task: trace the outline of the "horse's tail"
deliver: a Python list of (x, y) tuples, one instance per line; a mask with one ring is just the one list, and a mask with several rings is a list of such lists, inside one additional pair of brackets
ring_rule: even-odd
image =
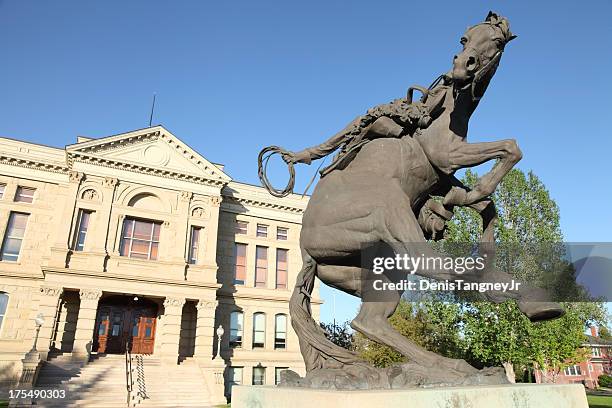
[(301, 351), (308, 372), (314, 369), (328, 367), (336, 367), (361, 361), (355, 353), (340, 347), (328, 340), (323, 329), (312, 317), (311, 306), (311, 296), (314, 286), (317, 265), (314, 259), (304, 251), (303, 260), (303, 266), (297, 277), (296, 284), (290, 300), (289, 306), (292, 326), (298, 337)]

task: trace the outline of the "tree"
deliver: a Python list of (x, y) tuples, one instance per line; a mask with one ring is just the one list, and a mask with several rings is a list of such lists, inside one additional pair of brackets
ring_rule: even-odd
[[(396, 311), (389, 319), (390, 324), (399, 332), (413, 341), (417, 344), (430, 350), (449, 357), (457, 358), (463, 354), (463, 342), (460, 331), (459, 311), (460, 305), (451, 303), (445, 303), (434, 301), (428, 301), (417, 303), (412, 303), (405, 300), (401, 300)], [(378, 367), (386, 367), (392, 364), (405, 362), (406, 358), (398, 352), (388, 346), (377, 343), (358, 333), (355, 337), (355, 348), (361, 357)]]
[[(488, 365), (503, 365), (509, 379), (514, 380), (514, 366), (526, 371), (536, 365), (539, 369), (557, 371), (583, 357), (579, 348), (584, 340), (583, 330), (594, 321), (606, 321), (602, 303), (589, 302), (583, 303), (565, 303), (566, 315), (557, 320), (532, 324), (523, 316), (514, 302), (506, 302), (497, 305), (485, 302), (463, 302), (462, 310), (466, 345), (466, 359), (479, 366)], [(576, 300), (587, 299), (575, 282), (573, 269), (564, 259), (564, 246), (558, 245), (562, 240), (558, 207), (542, 183), (532, 171), (526, 175), (518, 169), (513, 169), (505, 177), (492, 197), (498, 210), (499, 220), (495, 235), (497, 246), (496, 266), (523, 280), (538, 283), (542, 283)], [(458, 208), (445, 236), (447, 242), (478, 242), (481, 224), (478, 214), (469, 209)], [(477, 179), (476, 173), (468, 170), (463, 179), (464, 185), (473, 186)]]
[(333, 343), (338, 346), (344, 348), (348, 350), (354, 350), (353, 339), (353, 333), (350, 326), (348, 321), (338, 325), (335, 321), (332, 323), (325, 323), (321, 322), (320, 325), (325, 332), (326, 337)]

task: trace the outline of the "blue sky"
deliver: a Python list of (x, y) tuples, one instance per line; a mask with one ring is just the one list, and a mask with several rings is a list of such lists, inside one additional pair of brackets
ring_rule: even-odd
[[(427, 85), (449, 67), (465, 27), (481, 21), (491, 8), (509, 18), (517, 39), (508, 45), (495, 79), (470, 123), (470, 142), (515, 138), (525, 154), (518, 167), (536, 172), (560, 206), (562, 226), (567, 241), (610, 241), (612, 228), (610, 167), (612, 151), (610, 120), (612, 116), (612, 55), (610, 51), (612, 2), (605, 0), (578, 2), (493, 2), (319, 1), (297, 2), (110, 1), (98, 2), (69, 1), (35, 2), (0, 0), (0, 135), (55, 146), (73, 143), (77, 135), (101, 137), (147, 126), (152, 94), (158, 93), (154, 124), (159, 122), (212, 161), (225, 163), (228, 174), (238, 180), (257, 184), (256, 155), (261, 148), (274, 143), (295, 150), (321, 142), (370, 107), (403, 95), (411, 84)], [(335, 316), (340, 321), (354, 316), (357, 303), (342, 295), (336, 295)], [(300, 193), (317, 167), (299, 166), (297, 189)], [(333, 302), (330, 290), (324, 289), (323, 321), (332, 319)], [(283, 182), (284, 169), (278, 164), (274, 180)]]

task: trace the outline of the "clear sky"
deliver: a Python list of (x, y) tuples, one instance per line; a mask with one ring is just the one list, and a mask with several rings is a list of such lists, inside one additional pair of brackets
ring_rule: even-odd
[[(490, 8), (509, 18), (516, 39), (509, 44), (490, 88), (470, 123), (470, 142), (515, 138), (525, 154), (518, 167), (536, 172), (560, 206), (562, 226), (567, 241), (611, 241), (612, 221), (611, 140), (612, 96), (612, 3), (608, 0), (568, 1), (459, 2), (357, 1), (219, 1), (40, 1), (0, 0), (0, 135), (55, 146), (73, 143), (77, 135), (101, 137), (148, 126), (152, 93), (157, 93), (157, 103), (153, 124), (161, 123), (211, 161), (225, 163), (228, 174), (240, 181), (258, 183), (256, 157), (262, 147), (274, 144), (296, 150), (321, 142), (370, 107), (404, 95), (410, 84), (426, 85), (449, 68), (453, 54), (459, 50), (459, 38), (467, 26), (482, 21)], [(339, 321), (353, 317), (357, 303), (337, 294), (335, 313)], [(331, 320), (333, 312), (331, 290), (323, 288), (322, 320)], [(317, 167), (299, 166), (297, 189), (300, 193)], [(274, 179), (282, 183), (285, 171), (279, 164)]]

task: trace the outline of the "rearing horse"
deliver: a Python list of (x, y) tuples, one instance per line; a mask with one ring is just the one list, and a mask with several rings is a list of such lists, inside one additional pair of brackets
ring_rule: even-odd
[[(452, 206), (470, 206), (482, 214), (484, 227), (482, 242), (492, 242), (497, 215), (492, 202), (487, 198), (495, 189), (504, 176), (522, 157), (515, 140), (481, 143), (466, 143), (468, 123), (496, 70), (505, 46), (513, 37), (506, 19), (491, 12), (484, 22), (469, 28), (461, 39), (463, 50), (454, 57), (452, 71), (444, 75), (425, 92), (423, 103), (431, 109), (439, 111), (428, 126), (411, 133), (391, 118), (382, 115), (364, 130), (372, 135), (346, 166), (329, 172), (317, 184), (304, 214), (300, 242), (304, 262), (290, 304), (292, 324), (298, 336), (307, 371), (323, 368), (339, 368), (361, 363), (354, 354), (331, 343), (310, 315), (310, 297), (316, 276), (328, 285), (355, 296), (363, 297), (362, 267), (360, 263), (360, 252), (365, 246), (379, 242), (387, 243), (396, 254), (414, 256), (441, 256), (425, 245), (419, 245), (419, 254), (409, 244), (427, 242), (416, 215), (432, 195), (443, 196), (446, 208), (452, 210)], [(464, 375), (472, 374), (477, 370), (462, 360), (449, 359), (423, 349), (393, 329), (388, 320), (397, 307), (401, 296), (398, 292), (396, 297), (382, 302), (364, 302), (351, 326), (369, 338), (396, 349), (415, 363), (425, 366), (434, 365)], [(508, 299), (518, 299), (520, 310), (534, 321), (558, 317), (564, 313), (559, 304), (548, 302), (529, 302), (542, 294), (534, 288), (525, 288), (520, 291), (490, 294), (488, 299), (498, 302)], [(505, 282), (512, 280), (510, 276), (499, 271), (486, 269), (485, 276), (456, 275), (453, 271), (425, 269), (416, 272), (419, 276), (444, 280), (490, 280)], [(473, 190), (468, 190), (453, 175), (460, 168), (472, 167), (494, 159), (499, 160), (492, 170), (481, 178)], [(284, 153), (284, 160), (291, 162), (309, 162), (328, 153), (343, 140), (337, 135), (325, 144), (296, 153)]]

